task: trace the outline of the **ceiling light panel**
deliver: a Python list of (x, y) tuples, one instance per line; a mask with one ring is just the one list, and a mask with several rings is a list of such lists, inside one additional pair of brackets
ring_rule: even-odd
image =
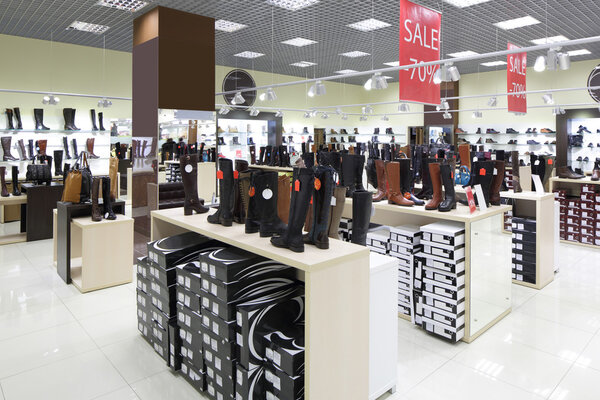
[(508, 64), (504, 61), (494, 61), (490, 62), (487, 62), (481, 63), (482, 66), (491, 67), (504, 65)]
[(240, 53), (234, 54), (235, 57), (239, 57), (244, 58), (251, 59), (260, 57), (265, 55), (263, 53), (259, 53), (250, 51), (245, 51)]
[(561, 35), (557, 35), (559, 36), (556, 36), (544, 38), (539, 39), (531, 40), (531, 43), (533, 43), (537, 45), (540, 45), (548, 43), (555, 43), (570, 40), (565, 37), (566, 36)]
[(399, 61), (392, 61), (394, 62), (390, 62), (382, 63), (385, 65), (392, 67), (396, 67), (400, 65)]
[(372, 18), (361, 21), (347, 25), (349, 27), (360, 31), (367, 32), (376, 30), (391, 26), (390, 24), (373, 18)]
[(353, 58), (362, 57), (370, 55), (370, 54), (365, 52), (359, 51), (351, 51), (349, 52), (338, 54), (346, 57)]
[(96, 4), (100, 6), (103, 6), (115, 9), (133, 12), (137, 12), (143, 8), (148, 4), (146, 1), (132, 0), (99, 0)]
[(231, 33), (247, 27), (247, 25), (221, 19), (216, 21), (215, 22), (215, 29), (220, 31), (227, 32)]
[(299, 10), (312, 5), (319, 3), (319, 0), (267, 0), (266, 2), (269, 4), (293, 11)]
[(495, 23), (494, 25), (501, 29), (505, 30), (509, 30), (532, 25), (539, 24), (540, 21), (530, 16), (526, 16), (524, 17), (517, 18)]
[(77, 21), (74, 21), (66, 30), (77, 30), (86, 32), (90, 32), (96, 34), (101, 34), (107, 31), (109, 28), (108, 26)]
[(467, 57), (468, 56), (478, 55), (479, 53), (473, 51), (467, 50), (469, 51), (462, 51), (448, 54), (448, 56), (455, 58)]
[(283, 44), (292, 45), (292, 46), (301, 47), (317, 43), (317, 42), (312, 40), (299, 37), (296, 38), (280, 42)]
[(340, 74), (346, 74), (351, 73), (358, 72), (358, 71), (351, 69), (342, 69), (344, 70), (335, 71), (335, 73)]
[(305, 61), (300, 61), (289, 65), (294, 66), (304, 68), (312, 66), (317, 65), (317, 63)]
[(490, 1), (491, 0), (444, 0), (444, 2), (452, 5), (459, 8), (463, 8), (483, 3)]
[(567, 53), (569, 56), (573, 56), (588, 55), (592, 53), (589, 50), (585, 49), (581, 49), (579, 50), (575, 50), (567, 51)]

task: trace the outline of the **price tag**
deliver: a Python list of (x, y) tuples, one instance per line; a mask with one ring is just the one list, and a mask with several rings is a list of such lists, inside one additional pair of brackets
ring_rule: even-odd
[(294, 189), (297, 193), (298, 192), (300, 191), (300, 181), (298, 180), (297, 179), (294, 183)]
[(534, 164), (535, 166), (536, 164), (536, 166), (540, 164), (540, 163), (539, 159), (535, 161)]
[(547, 163), (549, 164), (547, 165), (553, 165), (553, 159), (549, 158), (551, 159), (548, 159)]
[(480, 186), (479, 184), (474, 187), (478, 202), (480, 210), (483, 211), (487, 210), (487, 205), (485, 201), (485, 197), (482, 190), (481, 185)]
[(481, 176), (485, 176), (486, 175), (486, 171), (485, 168), (481, 168), (479, 171), (479, 175)]
[(494, 168), (493, 173), (494, 176), (498, 175), (498, 172), (496, 168)]
[(234, 179), (238, 179), (239, 177), (239, 171), (235, 170), (234, 169), (233, 174)]
[(223, 178), (223, 172), (222, 170), (218, 170), (217, 173), (217, 179), (222, 180)]
[(255, 193), (255, 189), (254, 187), (250, 187), (249, 192), (249, 197), (254, 197)]
[(316, 178), (315, 178), (314, 182), (314, 186), (315, 190), (319, 191), (321, 187), (321, 183), (320, 179)]
[(332, 196), (331, 201), (331, 206), (335, 207), (337, 203), (337, 202), (336, 198)]
[(477, 162), (478, 160), (478, 158), (477, 157), (473, 157), (473, 162)]
[(532, 180), (533, 180), (536, 192), (536, 193), (540, 194), (544, 194), (545, 192), (544, 188), (539, 175), (535, 174), (532, 175)]
[(263, 190), (262, 195), (265, 200), (268, 200), (272, 198), (273, 196), (273, 191), (271, 189), (267, 188), (268, 189)]

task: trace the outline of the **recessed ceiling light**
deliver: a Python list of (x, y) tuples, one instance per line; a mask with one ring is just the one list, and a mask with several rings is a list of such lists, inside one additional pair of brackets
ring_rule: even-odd
[(246, 25), (221, 19), (216, 21), (215, 22), (215, 29), (220, 31), (229, 32), (234, 32), (244, 28), (248, 26)]
[(504, 61), (494, 61), (490, 62), (485, 62), (480, 64), (487, 67), (499, 66), (501, 65), (505, 65), (508, 64)]
[(316, 63), (312, 62), (305, 61), (302, 61), (298, 62), (290, 64), (291, 66), (295, 66), (299, 67), (304, 68), (311, 66), (317, 65)]
[(340, 55), (351, 58), (354, 58), (366, 56), (370, 55), (371, 54), (360, 51), (349, 51), (351, 52), (341, 53)]
[(391, 62), (387, 62), (382, 64), (387, 65), (391, 67), (396, 67), (400, 65), (399, 61), (395, 61)]
[(359, 30), (365, 32), (371, 31), (391, 26), (390, 24), (373, 18), (372, 18), (361, 21), (347, 25), (348, 27)]
[(77, 21), (74, 21), (66, 30), (76, 30), (94, 33), (95, 34), (101, 34), (107, 31), (109, 28), (108, 26)]
[(301, 47), (313, 44), (318, 42), (312, 40), (299, 37), (296, 38), (280, 42), (283, 44), (292, 45), (292, 46)]
[(319, 3), (319, 0), (267, 0), (266, 2), (269, 4), (293, 11), (299, 10), (317, 3)]
[(480, 53), (477, 53), (473, 51), (467, 50), (469, 51), (464, 51), (453, 53), (448, 54), (448, 56), (455, 58), (467, 57), (468, 56), (478, 55)]
[(572, 56), (587, 55), (592, 53), (589, 50), (585, 49), (582, 49), (578, 50), (567, 51), (568, 56)]
[(346, 74), (351, 73), (358, 72), (358, 71), (351, 69), (342, 69), (344, 70), (335, 71), (335, 73), (340, 74)]
[(538, 24), (540, 23), (540, 21), (530, 16), (521, 17), (496, 23), (494, 25), (504, 30), (509, 30), (526, 26)]
[(556, 36), (544, 38), (539, 39), (531, 40), (531, 42), (537, 45), (540, 45), (548, 43), (555, 43), (568, 40), (565, 36), (561, 35), (557, 35), (559, 36)]
[(463, 8), (482, 3), (490, 1), (491, 0), (444, 0), (444, 3), (445, 2), (452, 5), (456, 7)]
[(100, 0), (95, 4), (102, 6), (127, 11), (134, 12), (138, 11), (143, 8), (148, 4), (146, 1), (134, 0)]
[(253, 58), (257, 58), (263, 56), (264, 56), (264, 54), (250, 51), (245, 51), (240, 53), (234, 54), (234, 56), (238, 57), (251, 59)]

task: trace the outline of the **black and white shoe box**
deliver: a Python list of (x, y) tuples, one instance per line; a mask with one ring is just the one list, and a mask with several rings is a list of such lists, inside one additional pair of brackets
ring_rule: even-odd
[(536, 283), (536, 242), (537, 238), (536, 231), (536, 220), (531, 218), (514, 217), (512, 224), (512, 279), (523, 282), (534, 284)]
[(398, 258), (398, 307), (399, 313), (409, 316), (414, 320), (414, 313), (415, 307), (413, 289), (421, 290), (420, 267), (417, 265), (418, 255), (421, 250), (421, 232), (418, 226), (408, 225), (403, 226), (391, 227), (390, 230), (389, 255)]
[(367, 234), (366, 240), (366, 244), (369, 249), (374, 252), (385, 255), (389, 252), (390, 236), (390, 231), (389, 227), (384, 226), (380, 226), (373, 230), (369, 230)]

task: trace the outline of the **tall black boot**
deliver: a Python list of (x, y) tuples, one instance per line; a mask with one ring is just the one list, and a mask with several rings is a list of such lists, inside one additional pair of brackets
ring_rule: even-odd
[(67, 136), (63, 136), (63, 146), (65, 154), (65, 159), (71, 159), (71, 157), (69, 151), (68, 141)]
[(208, 216), (207, 221), (213, 224), (220, 224), (224, 226), (232, 226), (233, 218), (233, 165), (232, 160), (224, 158), (218, 159), (219, 169), (217, 172), (217, 176), (219, 180), (219, 193), (220, 201), (218, 209), (216, 213)]
[(18, 173), (19, 171), (17, 166), (12, 166), (12, 184), (13, 190), (12, 195), (14, 196), (18, 196), (22, 193), (19, 191), (18, 178)]
[(48, 130), (51, 128), (46, 127), (43, 123), (43, 109), (34, 109), (35, 129), (38, 130)]
[(103, 112), (99, 112), (98, 115), (99, 130), (101, 131), (105, 131), (105, 128), (103, 124)]
[(72, 139), (72, 143), (74, 154), (74, 158), (76, 159), (78, 158), (78, 154), (77, 143), (75, 138)]
[(102, 178), (102, 187), (103, 209), (103, 215), (105, 219), (110, 220), (116, 220), (117, 218), (112, 208), (112, 205), (110, 197), (110, 177), (106, 176)]
[(63, 152), (62, 150), (55, 150), (54, 153), (55, 174), (57, 176), (62, 176), (63, 174), (62, 168)]
[(73, 130), (81, 130), (75, 124), (75, 117), (76, 109), (72, 108), (70, 110), (70, 125), (72, 126)]
[(440, 167), (440, 171), (444, 188), (444, 199), (439, 206), (438, 210), (442, 212), (447, 212), (451, 210), (456, 208), (456, 204), (454, 184), (451, 168), (449, 164), (444, 163)]
[(29, 139), (28, 142), (28, 156), (29, 160), (33, 160), (34, 158), (34, 141), (31, 139)]
[(7, 129), (12, 130), (14, 130), (13, 117), (13, 110), (11, 109), (7, 109), (5, 110), (7, 122)]
[(490, 192), (493, 179), (494, 161), (482, 161), (482, 169), (486, 170), (484, 175), (480, 173), (484, 171), (476, 171), (476, 175), (479, 177), (478, 182), (481, 186), (486, 204), (486, 206), (490, 207)]
[(255, 206), (259, 216), (259, 231), (261, 237), (269, 237), (275, 235), (280, 235), (284, 233), (286, 229), (286, 225), (282, 222), (277, 213), (278, 189), (278, 173), (275, 171), (265, 171), (264, 173), (256, 176), (253, 183), (254, 187)]
[(25, 161), (28, 159), (27, 156), (23, 139), (19, 139), (18, 141), (18, 145), (19, 153), (21, 161)]
[(64, 130), (68, 131), (75, 130), (73, 126), (71, 124), (71, 109), (69, 108), (63, 108), (64, 128)]
[(313, 194), (312, 212), (313, 211), (311, 231), (303, 237), (304, 243), (312, 244), (321, 249), (329, 249), (329, 224), (331, 208), (331, 199), (333, 195), (333, 191), (335, 184), (333, 178), (334, 169), (328, 166), (317, 166), (315, 169), (315, 186)]
[(17, 122), (17, 127), (15, 128), (21, 130), (23, 129), (21, 117), (20, 110), (18, 107), (14, 107), (16, 108), (13, 108), (15, 118)]
[(357, 190), (353, 193), (352, 216), (352, 227), (351, 242), (358, 245), (366, 246), (366, 238), (370, 222), (372, 202), (372, 195), (370, 192), (362, 190)]
[(308, 210), (310, 200), (313, 193), (314, 183), (314, 174), (313, 169), (305, 168), (294, 168), (292, 187), (292, 193), (290, 205), (290, 210), (287, 229), (281, 236), (276, 236), (271, 238), (271, 242), (274, 246), (282, 248), (288, 248), (295, 252), (304, 252), (304, 244), (302, 234), (302, 230)]
[(355, 177), (356, 181), (355, 186), (355, 190), (365, 190), (365, 189), (363, 185), (363, 173), (364, 169), (365, 159), (363, 155), (355, 155), (356, 160), (355, 167), (356, 165)]
[(429, 170), (429, 163), (435, 161), (435, 159), (431, 159), (425, 156), (422, 160), (421, 165), (422, 169), (421, 174), (422, 187), (420, 191), (415, 195), (418, 199), (431, 199), (433, 193), (433, 189), (431, 177)]
[(102, 215), (100, 211), (98, 200), (100, 188), (100, 177), (93, 177), (92, 184), (92, 194), (91, 198), (92, 204), (92, 221), (98, 222), (102, 220)]
[[(250, 180), (248, 208), (245, 223), (245, 233), (248, 234), (255, 233), (259, 232), (260, 226), (260, 215), (258, 207), (257, 198), (257, 194), (256, 185), (258, 176), (264, 173), (264, 171), (254, 171), (251, 173)], [(261, 148), (261, 150), (265, 148)]]
[(185, 195), (184, 206), (184, 215), (192, 215), (194, 211), (199, 214), (208, 212), (209, 208), (205, 207), (202, 202), (198, 197), (197, 188), (197, 174), (198, 154), (193, 154), (191, 155), (184, 155), (180, 157), (180, 168)]
[(96, 124), (96, 113), (95, 109), (91, 109), (90, 111), (92, 123), (92, 131), (97, 131), (98, 129), (97, 125)]
[(357, 170), (355, 164), (357, 160), (354, 157), (354, 155), (343, 153), (341, 160), (341, 186), (347, 187), (346, 197), (352, 197), (354, 190), (356, 190), (355, 183), (356, 185), (356, 179), (355, 175)]

